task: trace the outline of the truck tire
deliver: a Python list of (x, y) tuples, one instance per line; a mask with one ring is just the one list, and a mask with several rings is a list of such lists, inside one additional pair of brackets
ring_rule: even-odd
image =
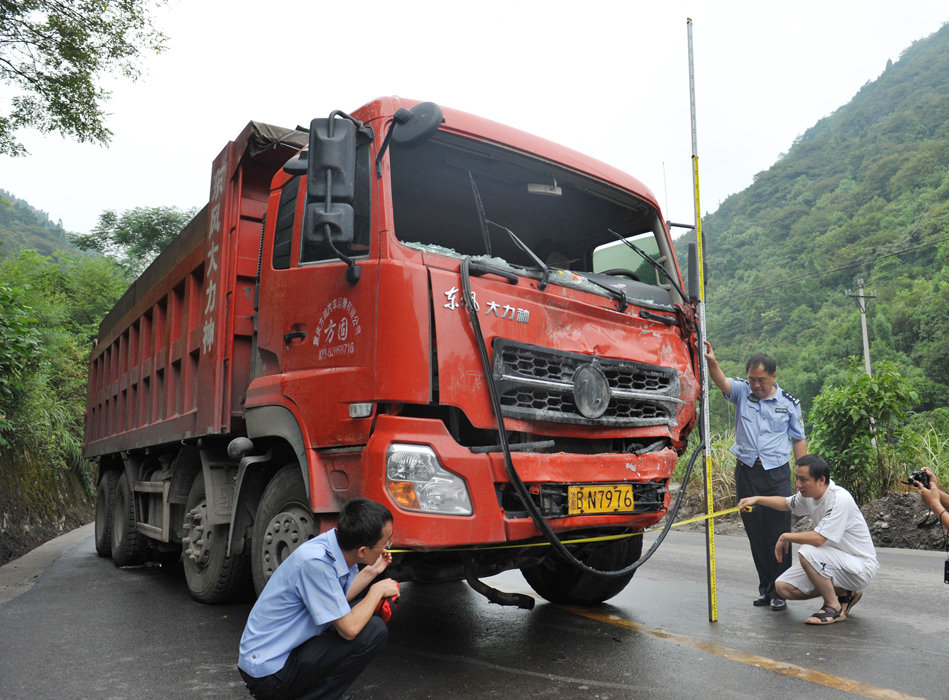
[[(611, 598), (621, 592), (633, 577), (635, 570), (623, 576), (602, 576), (580, 570), (555, 553), (551, 553), (538, 565), (521, 568), (522, 574), (535, 591), (552, 603), (579, 605), (595, 605)], [(571, 549), (575, 556), (584, 563), (599, 570), (619, 570), (639, 560), (642, 552), (643, 536), (633, 536), (625, 539), (582, 545)]]
[(255, 592), (258, 596), (275, 570), (299, 545), (318, 534), (318, 520), (312, 513), (299, 465), (294, 463), (282, 468), (267, 485), (261, 498), (254, 523), (252, 539), (252, 569)]
[(134, 501), (127, 474), (123, 472), (118, 478), (115, 486), (111, 535), (111, 556), (116, 567), (131, 566), (143, 563), (145, 559), (146, 545), (145, 538), (136, 530), (135, 519)]
[(107, 471), (102, 474), (96, 492), (95, 527), (95, 547), (99, 556), (106, 557), (111, 557), (112, 551), (112, 533), (117, 475), (115, 471)]
[(208, 524), (207, 501), (203, 474), (199, 471), (192, 484), (185, 509), (181, 556), (186, 580), (192, 597), (200, 602), (211, 604), (230, 602), (241, 597), (245, 590), (248, 579), (249, 560), (245, 554), (227, 555), (228, 529), (227, 524), (213, 525)]

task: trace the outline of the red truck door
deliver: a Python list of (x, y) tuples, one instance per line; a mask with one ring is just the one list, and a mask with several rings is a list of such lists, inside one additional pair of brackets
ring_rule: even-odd
[[(374, 336), (378, 266), (378, 249), (370, 249), (368, 147), (361, 147), (357, 159), (360, 165), (354, 205), (356, 226), (354, 241), (336, 246), (357, 262), (361, 278), (354, 285), (347, 281), (347, 267), (327, 245), (308, 243), (300, 236), (303, 192), (300, 177), (291, 178), (272, 197), (270, 211), (278, 213), (265, 241), (258, 308), (258, 344), (263, 362), (258, 373), (275, 377), (269, 381), (263, 376), (254, 383), (268, 385), (272, 400), (288, 406), (304, 423), (310, 447), (317, 448), (364, 444), (368, 436), (368, 423), (351, 415), (350, 404), (373, 401)], [(261, 403), (256, 394), (252, 403)]]

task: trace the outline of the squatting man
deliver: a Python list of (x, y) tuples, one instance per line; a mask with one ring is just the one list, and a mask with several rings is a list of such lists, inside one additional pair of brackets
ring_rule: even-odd
[(860, 599), (865, 588), (878, 571), (878, 561), (867, 523), (850, 493), (830, 480), (828, 465), (822, 457), (808, 454), (797, 459), (795, 484), (798, 492), (788, 497), (776, 496), (754, 496), (740, 499), (738, 507), (764, 506), (779, 511), (788, 511), (797, 516), (810, 516), (815, 529), (804, 532), (786, 532), (780, 536), (773, 552), (779, 561), (789, 554), (789, 543), (799, 544), (799, 560), (779, 576), (775, 584), (778, 594), (789, 601), (823, 597), (824, 606), (804, 621), (808, 624), (823, 625), (843, 621)]
[(383, 599), (398, 597), (399, 585), (390, 578), (376, 579), (391, 564), (392, 514), (385, 506), (365, 498), (355, 498), (344, 505), (339, 517), (338, 526), (302, 544), (275, 570), (250, 612), (240, 644), (239, 669), (251, 694), (260, 700), (299, 698), (332, 700), (340, 697), (360, 673), (383, 648), (389, 635), (386, 625), (376, 612)]

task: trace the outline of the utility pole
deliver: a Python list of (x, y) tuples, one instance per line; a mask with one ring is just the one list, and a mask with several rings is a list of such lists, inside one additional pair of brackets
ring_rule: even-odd
[(859, 277), (856, 281), (859, 290), (855, 293), (848, 289), (844, 292), (847, 296), (856, 298), (861, 317), (864, 360), (865, 368), (868, 376), (872, 376), (869, 352), (869, 346), (866, 314), (870, 299), (877, 297), (877, 292), (875, 291), (864, 293), (864, 279)]

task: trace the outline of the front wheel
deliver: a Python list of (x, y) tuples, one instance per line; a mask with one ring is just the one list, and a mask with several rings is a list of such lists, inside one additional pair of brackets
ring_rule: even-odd
[(227, 555), (228, 525), (211, 525), (208, 521), (208, 508), (203, 474), (199, 472), (195, 478), (189, 493), (183, 525), (187, 534), (182, 539), (182, 559), (185, 576), (192, 597), (201, 602), (212, 604), (232, 601), (240, 596), (247, 578), (248, 556), (241, 554)]
[(319, 533), (317, 521), (310, 508), (299, 465), (293, 463), (282, 468), (267, 485), (261, 497), (253, 527), (251, 565), (255, 591), (258, 596), (277, 567), (300, 545)]
[[(613, 597), (622, 591), (633, 577), (635, 570), (620, 576), (597, 575), (577, 568), (552, 551), (539, 565), (521, 568), (522, 574), (534, 590), (549, 601), (557, 604), (594, 605)], [(609, 571), (622, 569), (639, 560), (643, 545), (641, 533), (628, 538), (571, 547), (573, 554), (582, 562), (598, 570)]]

